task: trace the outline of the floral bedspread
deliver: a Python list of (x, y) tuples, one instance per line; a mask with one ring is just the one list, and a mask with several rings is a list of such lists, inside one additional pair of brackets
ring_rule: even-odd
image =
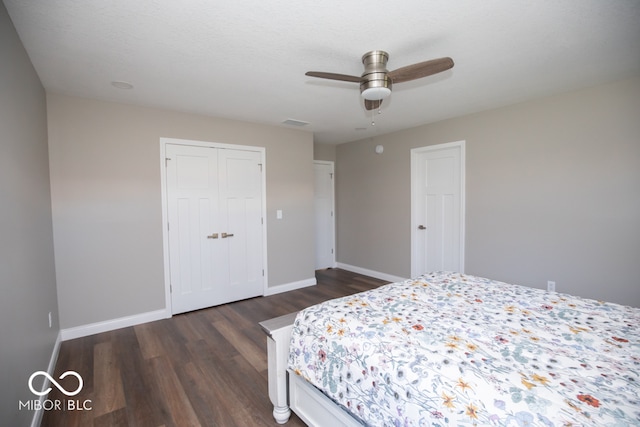
[(640, 426), (640, 309), (539, 290), (456, 273), (437, 272), (310, 307), (299, 313), (294, 324), (289, 360), (290, 370), (303, 377), (369, 426)]

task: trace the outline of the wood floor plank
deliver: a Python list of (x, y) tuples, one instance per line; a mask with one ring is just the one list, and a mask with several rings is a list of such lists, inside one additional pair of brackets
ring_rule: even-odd
[(220, 399), (211, 393), (211, 384), (210, 377), (203, 372), (197, 364), (193, 362), (189, 362), (179, 367), (177, 372), (186, 394), (202, 426), (225, 425), (233, 426), (233, 413), (229, 409), (220, 404)]
[(159, 336), (159, 339), (167, 357), (171, 360), (177, 362), (188, 360), (190, 355), (186, 347), (188, 341), (179, 331), (175, 326), (173, 319), (165, 319), (151, 323), (154, 329), (154, 333)]
[[(90, 411), (46, 411), (41, 426), (54, 427), (170, 427), (195, 426), (216, 427), (277, 426), (272, 416), (273, 408), (268, 397), (266, 350), (266, 337), (257, 322), (297, 311), (326, 300), (377, 287), (387, 282), (338, 269), (316, 271), (317, 285), (284, 293), (241, 301), (174, 316), (170, 318), (68, 341), (62, 343), (55, 370), (57, 376), (68, 370), (74, 370), (83, 377), (84, 387), (77, 399), (91, 399), (93, 406)], [(286, 427), (301, 427), (305, 424), (293, 413)], [(55, 388), (49, 395), (50, 399), (65, 399)]]
[[(248, 300), (242, 301), (242, 304), (226, 304), (219, 306), (217, 312), (221, 313), (225, 320), (233, 324), (235, 329), (242, 330), (248, 329), (254, 326), (255, 322), (252, 318), (253, 312), (249, 307), (253, 304), (255, 298)], [(241, 305), (245, 308), (241, 314), (234, 310), (232, 307)]]
[(266, 368), (267, 364), (267, 358), (266, 353), (261, 352), (262, 348), (256, 348), (255, 344), (244, 334), (228, 322), (216, 322), (213, 326), (230, 342), (232, 343), (239, 353), (243, 355), (247, 360), (256, 370), (260, 371)]
[(143, 356), (143, 358), (148, 360), (164, 355), (164, 349), (158, 335), (153, 331), (153, 323), (144, 323), (133, 327), (138, 340), (139, 346)]
[(159, 391), (164, 398), (163, 401), (166, 403), (171, 419), (176, 426), (188, 426), (197, 427), (201, 426), (197, 416), (175, 372), (172, 368), (170, 363), (164, 355), (151, 360), (155, 376), (159, 387)]
[(154, 377), (148, 360), (144, 359), (134, 327), (118, 329), (118, 336), (114, 343), (114, 348), (117, 354), (126, 403), (127, 420), (131, 426), (159, 426), (165, 423), (167, 415), (162, 404), (161, 397), (157, 394), (158, 386)]
[(247, 402), (240, 396), (238, 396), (238, 391), (246, 387), (238, 385), (245, 382), (238, 383), (229, 373), (233, 370), (225, 369), (216, 369), (216, 367), (232, 367), (234, 358), (230, 358), (220, 359), (219, 355), (211, 351), (211, 349), (205, 342), (200, 342), (195, 345), (190, 346), (194, 356), (194, 363), (201, 367), (204, 381), (203, 389), (207, 390), (208, 404), (214, 407), (215, 425), (232, 427), (236, 426), (240, 427), (244, 426), (243, 421), (251, 417), (251, 413), (247, 406)]
[(111, 427), (115, 426), (122, 427), (129, 427), (130, 425), (127, 418), (127, 413), (125, 408), (121, 408), (116, 410), (115, 410), (96, 417), (93, 420), (93, 427)]
[(94, 416), (100, 416), (117, 410), (125, 407), (125, 399), (119, 367), (115, 359), (112, 342), (106, 341), (94, 345), (94, 371), (93, 375), (94, 383), (94, 396), (100, 396), (93, 402), (92, 409), (94, 412)]
[(190, 313), (185, 313), (181, 315), (174, 316), (172, 319), (173, 324), (178, 331), (180, 335), (184, 338), (186, 342), (192, 342), (200, 340), (206, 337), (196, 328), (193, 320), (199, 317), (198, 312), (192, 312)]

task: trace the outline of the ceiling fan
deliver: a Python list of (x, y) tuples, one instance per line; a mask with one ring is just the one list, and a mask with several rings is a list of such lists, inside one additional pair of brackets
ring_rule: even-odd
[(393, 71), (389, 71), (385, 68), (389, 58), (387, 51), (375, 50), (364, 54), (362, 59), (365, 69), (360, 77), (342, 74), (323, 72), (310, 71), (304, 74), (313, 77), (359, 83), (361, 95), (363, 97), (366, 110), (372, 110), (380, 107), (382, 101), (391, 94), (392, 84), (405, 82), (433, 75), (452, 68), (455, 64), (451, 58), (445, 57), (426, 61), (402, 67)]

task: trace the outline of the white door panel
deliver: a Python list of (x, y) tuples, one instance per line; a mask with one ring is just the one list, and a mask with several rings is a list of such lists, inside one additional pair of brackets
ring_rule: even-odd
[(464, 266), (464, 142), (427, 147), (412, 150), (412, 277), (430, 271), (442, 270), (463, 272)]
[(247, 298), (261, 294), (263, 289), (262, 260), (262, 191), (260, 157), (260, 153), (248, 151), (230, 150), (220, 150), (220, 157), (219, 168), (221, 188), (220, 200), (226, 223), (223, 233), (227, 233), (228, 237), (224, 238), (228, 253), (229, 284), (224, 293), (230, 301)]
[(319, 162), (314, 162), (315, 180), (315, 191), (314, 195), (315, 203), (315, 224), (316, 230), (315, 234), (316, 258), (315, 269), (321, 269), (335, 266), (335, 256), (334, 252), (335, 242), (334, 192), (333, 176), (334, 170), (332, 162)]

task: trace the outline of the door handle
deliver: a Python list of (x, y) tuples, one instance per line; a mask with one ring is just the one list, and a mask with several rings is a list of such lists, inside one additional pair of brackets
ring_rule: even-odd
[(208, 239), (217, 239), (218, 237), (218, 233), (214, 233), (212, 234), (207, 236)]
[(223, 238), (232, 237), (235, 235), (232, 233), (222, 233), (221, 236)]
[(426, 230), (426, 227), (423, 225), (419, 225), (418, 228), (420, 230)]

